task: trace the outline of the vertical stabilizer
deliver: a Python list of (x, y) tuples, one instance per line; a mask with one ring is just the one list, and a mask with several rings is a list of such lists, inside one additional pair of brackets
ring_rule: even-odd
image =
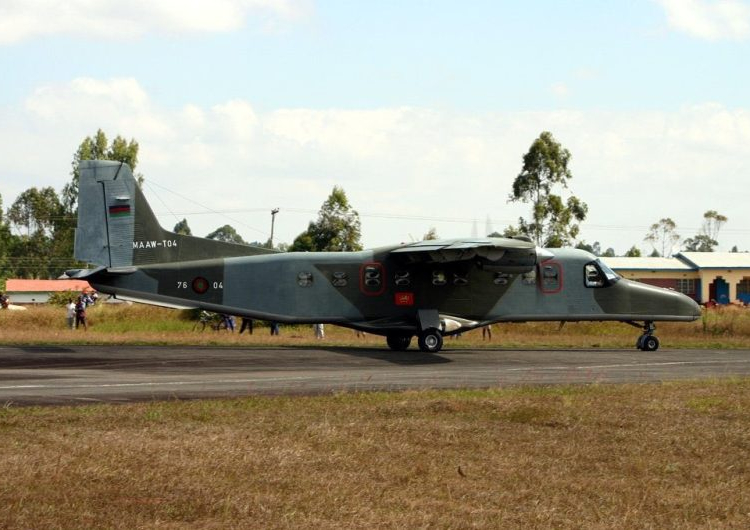
[(137, 184), (128, 165), (120, 161), (80, 161), (79, 171), (78, 225), (75, 234), (74, 257), (81, 261), (112, 268), (227, 257), (247, 256), (276, 252), (269, 249), (229, 243), (173, 233), (162, 228)]
[(135, 181), (128, 165), (114, 161), (82, 161), (79, 166), (78, 224), (75, 234), (75, 249), (74, 254), (76, 259), (108, 267), (128, 266), (133, 264), (133, 247), (125, 243), (134, 241), (134, 213)]

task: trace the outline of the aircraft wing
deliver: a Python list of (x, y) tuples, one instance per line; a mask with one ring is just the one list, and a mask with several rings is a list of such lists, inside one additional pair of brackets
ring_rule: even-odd
[(392, 250), (391, 253), (402, 257), (413, 263), (444, 263), (477, 259), (483, 264), (504, 269), (530, 270), (538, 263), (554, 256), (548, 251), (537, 247), (531, 242), (523, 239), (505, 238), (469, 238), (471, 239), (427, 240), (403, 245)]

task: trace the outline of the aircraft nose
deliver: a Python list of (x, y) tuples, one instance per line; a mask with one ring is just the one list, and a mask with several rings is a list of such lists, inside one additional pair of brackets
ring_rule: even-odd
[(696, 301), (689, 297), (685, 296), (685, 300), (683, 302), (685, 313), (693, 317), (696, 319), (700, 318), (702, 314), (700, 305)]

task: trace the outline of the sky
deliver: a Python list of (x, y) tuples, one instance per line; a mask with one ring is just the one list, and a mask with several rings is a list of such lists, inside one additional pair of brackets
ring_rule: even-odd
[(5, 209), (27, 188), (50, 186), (60, 191), (70, 178), (72, 156), (83, 139), (101, 129), (111, 138), (120, 135), (140, 143), (138, 171), (147, 179), (144, 190), (162, 225), (169, 229), (185, 217), (196, 236), (230, 223), (247, 241), (265, 241), (270, 235), (272, 209), (278, 208), (273, 241), (290, 243), (314, 218), (335, 185), (342, 187), (361, 218), (363, 245), (373, 247), (421, 239), (433, 227), (440, 237), (482, 236), (530, 216), (530, 205), (507, 202), (525, 153), (542, 131), (549, 131), (571, 154), (569, 191), (587, 203), (590, 211), (581, 228), (580, 240), (623, 253), (635, 244), (648, 254), (652, 248), (643, 241), (650, 225), (668, 216), (674, 220), (682, 239), (696, 235), (706, 210), (715, 210), (729, 218), (719, 234), (720, 250), (750, 248), (750, 0), (490, 1), (198, 0), (2, 0), (0, 7), (0, 190)]

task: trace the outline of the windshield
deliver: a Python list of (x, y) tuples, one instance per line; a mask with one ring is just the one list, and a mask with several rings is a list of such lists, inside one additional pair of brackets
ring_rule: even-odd
[(600, 260), (596, 260), (597, 264), (609, 283), (616, 283), (621, 277), (603, 262)]

